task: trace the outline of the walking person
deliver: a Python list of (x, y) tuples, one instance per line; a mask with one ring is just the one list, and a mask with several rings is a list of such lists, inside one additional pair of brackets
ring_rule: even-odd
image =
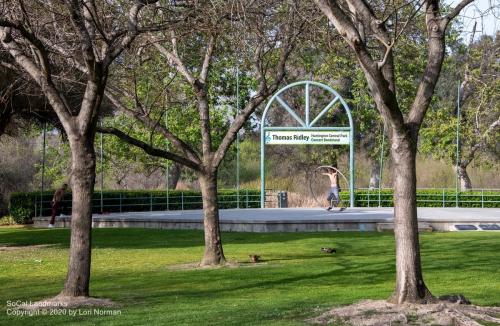
[(57, 189), (55, 193), (54, 194), (52, 201), (52, 213), (50, 222), (48, 226), (49, 228), (53, 228), (54, 227), (55, 219), (56, 215), (61, 211), (62, 202), (65, 192), (68, 188), (68, 184), (63, 184), (61, 188)]

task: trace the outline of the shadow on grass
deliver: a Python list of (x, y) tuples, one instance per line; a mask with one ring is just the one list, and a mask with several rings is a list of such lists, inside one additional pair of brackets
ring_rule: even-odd
[[(263, 255), (262, 259), (275, 261), (280, 260), (313, 259), (325, 257), (338, 258), (344, 256), (385, 256), (394, 257), (394, 239), (392, 233), (363, 232), (258, 233), (245, 233), (227, 232), (222, 235), (222, 244), (229, 248), (234, 245), (248, 245), (248, 254), (264, 255), (272, 251), (273, 259)], [(425, 264), (424, 269), (433, 268), (454, 267), (465, 266), (470, 267), (477, 266), (482, 260), (487, 261), (493, 259), (500, 249), (500, 239), (484, 232), (474, 233), (436, 233), (420, 235), (421, 241), (422, 256), (425, 262), (427, 256), (434, 258), (431, 264)], [(196, 230), (125, 229), (93, 229), (93, 247), (101, 249), (165, 249), (199, 247), (203, 247), (203, 232)], [(0, 246), (54, 245), (63, 248), (69, 248), (70, 230), (64, 229), (0, 228)], [(337, 249), (337, 254), (329, 255), (320, 253), (320, 248), (324, 246), (330, 246)], [(454, 257), (466, 258), (468, 259), (449, 259)], [(239, 246), (238, 251), (243, 250)]]
[[(203, 245), (203, 231), (197, 230), (172, 230), (150, 229), (120, 228), (93, 229), (93, 245), (99, 248), (132, 249), (177, 248), (198, 247)], [(379, 241), (392, 241), (392, 236), (388, 234), (368, 232), (363, 233), (357, 232), (331, 232), (289, 233), (240, 233), (224, 232), (222, 236), (224, 245), (240, 244), (266, 244), (291, 242), (304, 240), (325, 239), (318, 248), (331, 245), (340, 241), (362, 239), (366, 241), (372, 240), (375, 247)], [(66, 229), (0, 228), (0, 245), (21, 245), (52, 244), (69, 248), (70, 229)], [(289, 249), (293, 251), (293, 244)]]
[[(241, 324), (256, 324), (256, 320), (278, 321), (295, 309), (297, 313), (310, 312), (320, 304), (342, 304), (351, 303), (363, 298), (387, 299), (393, 289), (395, 276), (393, 233), (324, 232), (320, 233), (223, 233), (223, 241), (227, 254), (248, 259), (250, 253), (262, 255), (263, 261), (273, 263), (255, 268), (229, 268), (182, 270), (172, 270), (150, 258), (146, 250), (140, 255), (133, 255), (136, 260), (131, 268), (112, 268), (103, 263), (92, 272), (91, 295), (109, 298), (123, 304), (127, 311), (125, 318), (134, 318), (135, 324), (142, 324), (156, 312), (163, 322), (150, 318), (151, 324), (202, 323), (211, 320), (215, 325), (222, 311)], [(500, 241), (496, 234), (486, 233), (433, 233), (421, 235), (424, 276), (433, 280), (427, 283), (431, 290), (444, 291), (457, 289), (473, 300), (480, 298), (485, 286), (491, 286), (491, 295), (482, 302), (499, 304), (498, 282), (493, 279), (500, 267), (498, 256)], [(94, 246), (100, 249), (126, 249), (121, 252), (107, 252), (113, 259), (118, 255), (127, 264), (129, 258), (127, 250), (144, 249), (160, 249), (159, 256), (172, 254), (176, 248), (193, 248), (192, 253), (203, 246), (203, 233), (199, 231), (139, 229), (94, 229), (93, 234)], [(9, 244), (18, 246), (52, 244), (63, 249), (69, 246), (69, 230), (11, 229), (0, 229), (0, 246)], [(25, 265), (19, 263), (18, 281), (8, 283), (9, 296), (33, 298), (28, 296), (46, 297), (55, 293), (63, 283), (63, 273), (57, 280), (25, 270)], [(327, 255), (320, 252), (321, 246), (330, 246), (338, 249), (337, 254)], [(94, 318), (97, 324), (104, 322)], [(59, 264), (66, 264), (65, 258)]]

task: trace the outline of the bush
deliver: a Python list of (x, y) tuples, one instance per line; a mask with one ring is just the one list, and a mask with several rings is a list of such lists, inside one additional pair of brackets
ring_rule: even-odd
[(1, 218), (0, 219), (0, 226), (5, 225), (12, 225), (16, 224), (16, 222), (12, 216), (8, 215)]
[[(445, 189), (423, 189), (417, 191), (417, 207), (456, 207), (456, 203), (457, 195), (455, 190)], [(496, 208), (500, 207), (500, 191), (468, 191), (466, 192), (459, 192), (458, 197), (458, 207), (475, 207)], [(378, 189), (370, 190), (355, 190), (355, 207), (375, 207), (379, 206), (379, 193)], [(385, 207), (391, 207), (394, 205), (393, 200), (393, 189), (385, 189), (380, 191), (380, 206)], [(349, 191), (344, 191), (340, 194), (343, 201), (349, 201)]]
[(32, 213), (30, 209), (25, 207), (15, 207), (9, 211), (12, 217), (17, 224), (27, 224), (32, 222)]

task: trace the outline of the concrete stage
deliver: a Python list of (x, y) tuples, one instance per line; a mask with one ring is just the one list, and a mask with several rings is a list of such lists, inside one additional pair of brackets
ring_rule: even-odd
[[(337, 211), (331, 212), (317, 208), (271, 208), (267, 209), (232, 209), (220, 210), (220, 223), (222, 231), (249, 232), (285, 232), (308, 231), (381, 231), (393, 229), (393, 208), (349, 208), (342, 212)], [(176, 229), (203, 229), (202, 210), (185, 210), (183, 211), (161, 211), (116, 213), (93, 216), (93, 227), (122, 227)], [(458, 231), (457, 225), (470, 225), (466, 228), (479, 230), (487, 229), (496, 224), (493, 229), (500, 228), (500, 209), (496, 208), (418, 208), (419, 230), (424, 231)], [(47, 227), (50, 217), (42, 217), (33, 219), (35, 227)], [(70, 217), (58, 217), (55, 227), (70, 227)]]

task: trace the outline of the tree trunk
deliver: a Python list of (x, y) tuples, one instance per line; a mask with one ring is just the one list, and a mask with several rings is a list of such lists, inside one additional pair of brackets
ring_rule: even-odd
[(173, 163), (169, 170), (168, 187), (175, 190), (178, 182), (180, 178), (182, 170), (182, 165), (178, 163)]
[(405, 302), (424, 303), (432, 301), (434, 298), (424, 283), (422, 274), (421, 265), (417, 217), (416, 192), (416, 168), (415, 164), (416, 150), (409, 132), (405, 134), (400, 134), (393, 132), (392, 141), (391, 153), (394, 164), (394, 229), (396, 244), (396, 288), (389, 301), (399, 304)]
[(61, 296), (89, 296), (89, 286), (91, 259), (91, 239), (92, 217), (92, 197), (95, 181), (95, 154), (92, 140), (93, 136), (81, 137), (69, 135), (69, 140), (72, 156), (71, 182), (72, 194), (71, 240), (70, 245), (70, 253), (67, 276)]
[(380, 179), (380, 172), (381, 174), (380, 167), (380, 162), (376, 159), (371, 159), (371, 174), (369, 183), (369, 187), (370, 189), (379, 188), (381, 180)]
[(203, 258), (201, 262), (201, 266), (219, 265), (224, 263), (225, 259), (222, 246), (219, 222), (219, 216), (217, 192), (217, 173), (208, 174), (202, 172), (199, 176), (200, 187), (202, 196), (204, 215), (205, 250)]
[(458, 176), (460, 183), (460, 189), (463, 191), (470, 191), (472, 188), (472, 184), (469, 176), (467, 170), (467, 166), (459, 165), (454, 167), (455, 172), (459, 175)]

